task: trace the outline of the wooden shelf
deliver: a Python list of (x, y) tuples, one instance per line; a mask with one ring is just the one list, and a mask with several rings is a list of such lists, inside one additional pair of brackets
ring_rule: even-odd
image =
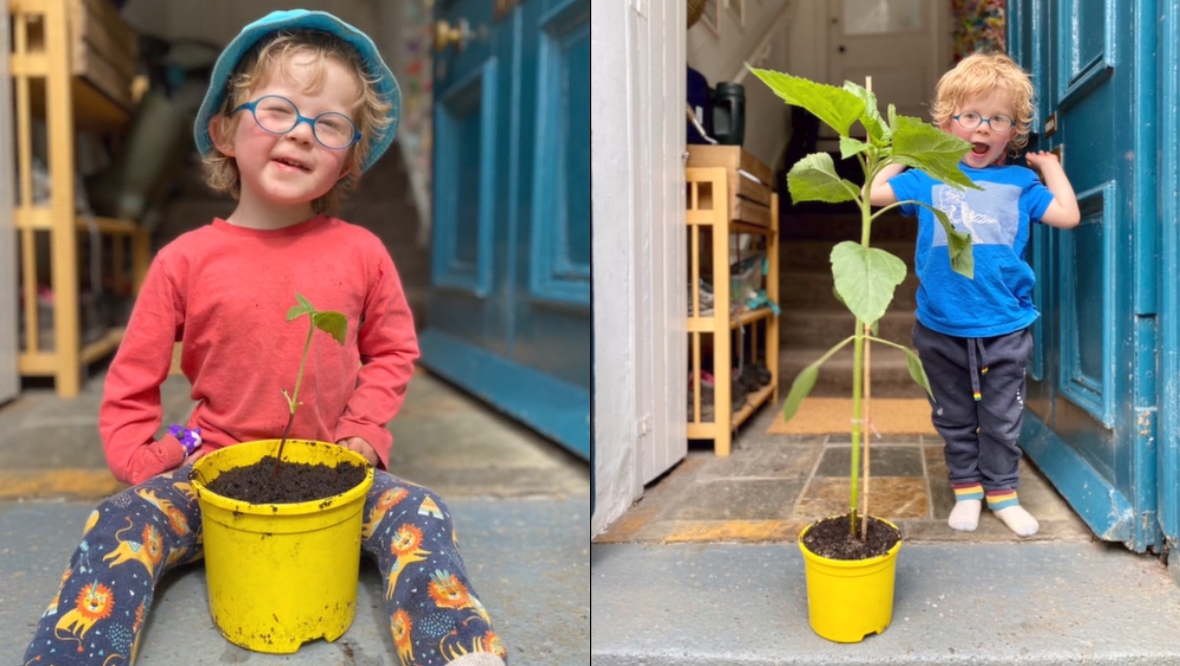
[(116, 326), (107, 330), (105, 334), (97, 340), (84, 346), (80, 353), (82, 365), (86, 365), (92, 363), (108, 355), (113, 353), (121, 342), (125, 334), (125, 327), (121, 326)]
[[(747, 402), (742, 408), (733, 414), (731, 428), (737, 428), (752, 415), (756, 409), (772, 398), (777, 401), (777, 385), (772, 382), (747, 397)], [(715, 439), (720, 435), (716, 422), (702, 422), (696, 423), (690, 422), (687, 426), (687, 437), (691, 439)]]
[[(92, 221), (100, 233), (107, 235), (136, 235), (142, 232), (141, 228), (136, 222), (126, 219), (99, 217), (98, 216), (88, 219), (82, 216), (74, 216), (74, 226), (80, 230), (88, 230)], [(27, 229), (32, 230), (49, 231), (54, 229), (54, 211), (48, 207), (40, 206), (27, 207), (21, 206), (15, 209), (14, 221), (17, 230)]]
[[(769, 182), (769, 170), (738, 147), (708, 147), (704, 160), (719, 164), (715, 166), (690, 166), (702, 161), (696, 146), (690, 146), (689, 166), (686, 170), (688, 202), (686, 214), (690, 247), (689, 304), (690, 312), (699, 312), (702, 300), (700, 286), (704, 272), (713, 286), (712, 316), (687, 316), (686, 329), (690, 337), (690, 381), (691, 401), (688, 412), (687, 437), (694, 439), (712, 439), (717, 456), (730, 455), (733, 430), (744, 421), (761, 405), (778, 399), (779, 320), (772, 307), (749, 310), (731, 316), (731, 255), (733, 239), (740, 234), (752, 234), (766, 254), (767, 268), (763, 280), (767, 297), (773, 304), (778, 302), (779, 232), (777, 197), (764, 182)], [(732, 407), (733, 332), (740, 328), (749, 338), (750, 357), (744, 360), (750, 364), (763, 359), (771, 376), (770, 382), (747, 396), (746, 404), (735, 412)], [(711, 421), (704, 420), (702, 399), (703, 341), (705, 337), (712, 337), (713, 417)], [(738, 169), (766, 178), (762, 183), (746, 177)], [(707, 254), (711, 257), (709, 270), (702, 269), (702, 255)], [(750, 214), (751, 210), (761, 210), (765, 218)], [(759, 335), (759, 324), (765, 322), (764, 331)], [(710, 232), (707, 244), (703, 239), (706, 231)], [(745, 345), (740, 335), (737, 345)]]
[[(84, 78), (73, 77), (70, 81), (71, 112), (77, 128), (85, 131), (100, 132), (120, 130), (130, 122), (132, 110), (101, 91)], [(10, 74), (15, 77), (22, 76), (28, 81), (31, 114), (38, 118), (47, 118), (45, 74), (48, 60), (43, 55), (18, 58), (14, 54), (10, 62)]]
[[(95, 362), (114, 352), (122, 340), (125, 333), (125, 327), (119, 326), (108, 329), (102, 337), (82, 347), (79, 353), (80, 361), (83, 365)], [(25, 376), (54, 377), (58, 371), (57, 353), (40, 351), (20, 354), (19, 365), (20, 373)]]
[[(120, 131), (131, 118), (130, 76), (135, 67), (135, 35), (109, 3), (96, 0), (7, 0), (12, 32), (9, 72), (13, 83), (16, 126), (16, 164), (18, 200), (27, 203), (11, 211), (19, 239), (24, 333), (18, 363), (22, 375), (54, 377), (57, 395), (71, 398), (80, 392), (84, 367), (112, 353), (124, 337), (122, 326), (108, 326), (91, 343), (82, 342), (81, 275), (88, 268), (79, 254), (79, 236), (94, 231), (111, 239), (113, 275), (105, 271), (102, 278), (121, 290), (129, 281), (136, 291), (143, 282), (150, 259), (150, 235), (132, 220), (80, 216), (75, 213), (75, 137), (78, 132), (105, 133)], [(32, 181), (35, 119), (43, 119), (48, 154), (44, 156), (52, 185), (47, 204), (34, 206)], [(52, 296), (52, 328), (49, 342), (42, 344), (38, 276), (48, 271)], [(48, 237), (49, 269), (38, 270), (38, 244)], [(124, 258), (130, 257), (130, 271)]]
[[(767, 307), (742, 312), (738, 315), (729, 319), (729, 329), (734, 330), (740, 326), (745, 326), (761, 320), (776, 317), (772, 308)], [(707, 315), (699, 317), (689, 316), (687, 322), (687, 330), (691, 332), (705, 331), (710, 332), (716, 330), (718, 325), (714, 316)]]

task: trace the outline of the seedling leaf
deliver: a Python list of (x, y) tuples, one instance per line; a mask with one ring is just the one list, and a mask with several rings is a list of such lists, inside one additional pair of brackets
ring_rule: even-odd
[(347, 320), (344, 315), (338, 312), (330, 311), (316, 313), (313, 318), (316, 327), (329, 334), (336, 339), (337, 343), (343, 345), (347, 334)]

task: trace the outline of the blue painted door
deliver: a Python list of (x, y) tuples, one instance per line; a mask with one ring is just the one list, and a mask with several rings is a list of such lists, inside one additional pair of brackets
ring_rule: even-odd
[(436, 51), (434, 61), (435, 112), (434, 215), (430, 306), (421, 340), (424, 365), (585, 457), (589, 455), (590, 376), (590, 158), (589, 84), (590, 50), (590, 0), (442, 0), (436, 3), (436, 26), (445, 21), (459, 40)]
[(1034, 356), (1030, 364), (1023, 446), (1031, 458), (1099, 537), (1141, 551), (1161, 545), (1157, 508), (1155, 336), (1156, 332), (1155, 185), (1152, 161), (1135, 157), (1154, 154), (1154, 41), (1156, 17), (1137, 10), (1130, 0), (1079, 0), (1052, 2), (1017, 0), (1009, 5), (1009, 51), (1033, 76), (1037, 94), (1031, 150), (1057, 150), (1078, 197), (1082, 215), (1080, 227), (1066, 232), (1035, 224), (1030, 257), (1038, 278), (1034, 297), (1042, 316), (1034, 327)]
[[(1161, 114), (1158, 123), (1157, 150), (1153, 156), (1158, 166), (1159, 196), (1157, 215), (1161, 231), (1160, 246), (1160, 377), (1160, 415), (1158, 427), (1160, 523), (1171, 554), (1180, 553), (1180, 409), (1180, 331), (1180, 260), (1180, 0), (1167, 0), (1160, 3), (1157, 66), (1159, 84), (1154, 96)], [(1169, 564), (1175, 566), (1176, 560), (1170, 559)]]

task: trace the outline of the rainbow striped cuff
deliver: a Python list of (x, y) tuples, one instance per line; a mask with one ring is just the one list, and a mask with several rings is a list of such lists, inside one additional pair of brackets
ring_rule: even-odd
[(1012, 489), (1000, 489), (986, 492), (986, 497), (987, 503), (989, 508), (994, 511), (1014, 506), (1018, 506), (1019, 502), (1016, 490)]
[(969, 500), (980, 500), (984, 498), (984, 492), (981, 484), (977, 482), (973, 483), (957, 484), (952, 484), (953, 489), (956, 501)]
[(981, 392), (979, 391), (975, 391), (974, 390), (973, 395), (975, 401), (981, 401)]

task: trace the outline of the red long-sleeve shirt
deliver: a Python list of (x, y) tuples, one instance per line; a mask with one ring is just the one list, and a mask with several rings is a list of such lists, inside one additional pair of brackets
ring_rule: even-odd
[(296, 291), (306, 297), (318, 310), (336, 310), (346, 315), (349, 330), (343, 346), (318, 328), (312, 338), (290, 437), (334, 442), (352, 435), (364, 438), (386, 466), (393, 439), (386, 426), (402, 405), (418, 351), (412, 316), (390, 255), (379, 239), (364, 228), (322, 215), (281, 230), (265, 231), (234, 226), (220, 219), (180, 237), (157, 253), (138, 297), (124, 338), (109, 368), (99, 416), (99, 427), (109, 467), (118, 479), (134, 484), (182, 464), (184, 449), (170, 434), (155, 442), (162, 418), (160, 387), (171, 367), (174, 342), (183, 342), (182, 370), (192, 384), (191, 397), (199, 402), (186, 425), (202, 428), (201, 454), (243, 441), (281, 437), (290, 410), (281, 390), (293, 391), (310, 322), (307, 315), (288, 322), (285, 315), (296, 303)]

